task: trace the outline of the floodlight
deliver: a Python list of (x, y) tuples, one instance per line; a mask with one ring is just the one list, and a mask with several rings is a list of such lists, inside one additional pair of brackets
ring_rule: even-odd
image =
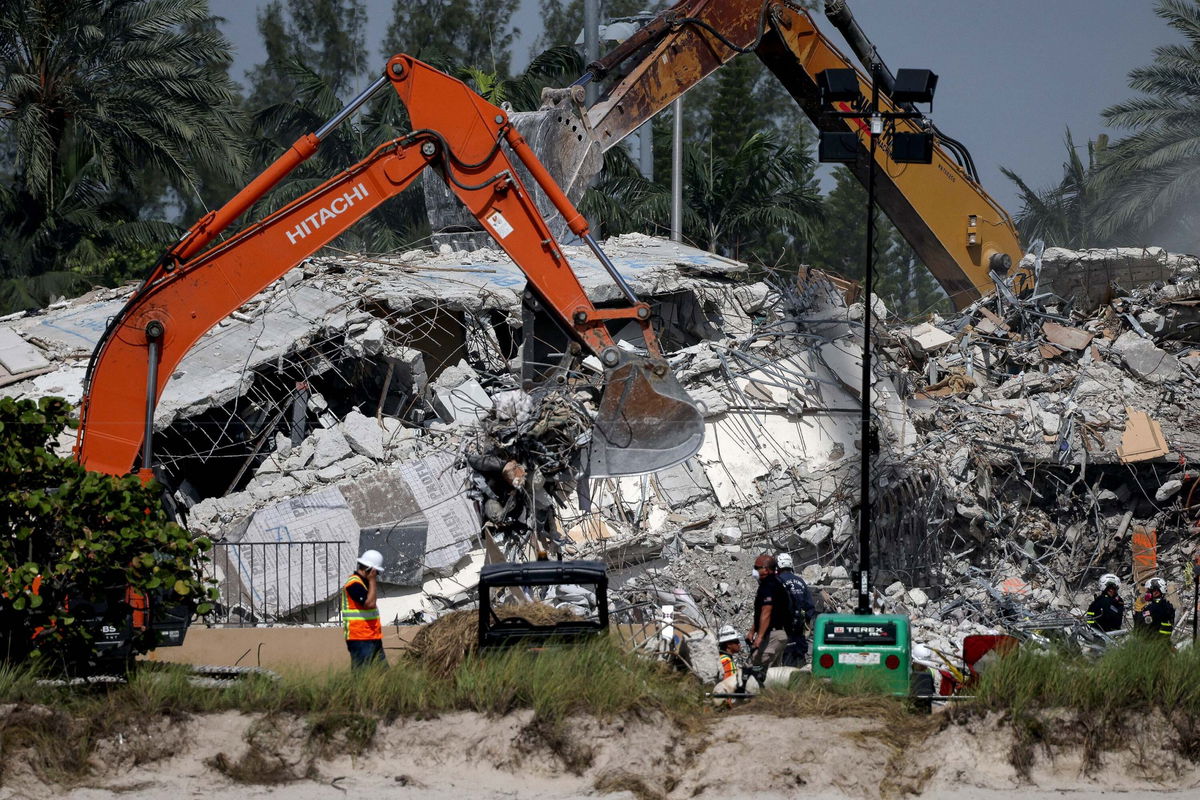
[(860, 150), (858, 137), (854, 133), (850, 132), (821, 131), (819, 135), (819, 144), (818, 153), (819, 161), (823, 163), (854, 163), (858, 159)]
[(893, 137), (891, 144), (891, 160), (897, 163), (930, 164), (932, 160), (933, 146), (933, 134), (927, 133), (896, 132)]
[(817, 83), (820, 90), (822, 103), (828, 105), (838, 102), (854, 102), (861, 97), (857, 73), (852, 69), (827, 69), (817, 73)]
[(898, 103), (932, 103), (938, 79), (938, 75), (927, 69), (909, 69), (903, 68), (897, 70), (896, 77), (893, 90), (891, 94), (893, 100)]

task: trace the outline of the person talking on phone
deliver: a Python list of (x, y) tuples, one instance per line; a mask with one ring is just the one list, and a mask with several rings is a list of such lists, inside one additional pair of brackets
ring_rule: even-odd
[(382, 643), (382, 627), (377, 602), (377, 577), (383, 566), (383, 556), (376, 550), (366, 550), (358, 559), (355, 571), (344, 584), (342, 594), (341, 615), (352, 668), (357, 669), (375, 663), (386, 664)]

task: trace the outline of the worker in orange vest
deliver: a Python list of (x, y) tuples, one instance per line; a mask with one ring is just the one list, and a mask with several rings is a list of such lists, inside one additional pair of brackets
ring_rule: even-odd
[(348, 650), (350, 655), (352, 668), (357, 669), (376, 662), (386, 664), (382, 643), (382, 627), (377, 602), (377, 577), (383, 566), (383, 557), (377, 550), (367, 550), (358, 558), (356, 569), (343, 586), (341, 612)]
[(741, 644), (739, 635), (732, 625), (723, 625), (719, 631), (718, 639), (720, 671), (718, 682), (732, 676), (737, 668), (735, 657), (741, 652)]

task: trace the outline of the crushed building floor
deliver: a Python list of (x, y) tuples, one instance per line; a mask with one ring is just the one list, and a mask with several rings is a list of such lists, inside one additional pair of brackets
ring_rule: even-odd
[[(523, 325), (523, 275), (504, 255), (488, 249), (312, 259), (287, 274), (203, 338), (174, 373), (156, 413), (156, 451), (187, 527), (223, 543), (216, 559), (226, 620), (259, 625), (334, 617), (337, 587), (361, 547), (383, 550), (388, 564), (380, 606), (387, 620), (417, 622), (471, 602), (479, 567), (487, 560), (532, 558), (546, 551), (607, 561), (617, 607), (647, 625), (647, 647), (662, 640), (663, 607), (710, 630), (726, 622), (747, 629), (754, 588), (749, 567), (760, 550), (787, 551), (828, 608), (851, 606), (849, 571), (855, 562), (863, 305), (845, 300), (844, 287), (816, 270), (754, 276), (744, 264), (651, 237), (630, 235), (606, 242), (606, 250), (637, 293), (650, 302), (673, 369), (705, 414), (705, 444), (693, 459), (649, 477), (580, 481), (578, 458), (594, 410), (600, 365), (588, 360), (563, 384), (522, 391), (521, 360), (541, 345)], [(1163, 573), (1177, 596), (1190, 596), (1193, 522), (1200, 510), (1197, 469), (1200, 432), (1192, 414), (1200, 396), (1200, 261), (1153, 248), (1081, 251), (1039, 248), (1021, 263), (1037, 279), (1033, 295), (1019, 298), (1005, 287), (953, 316), (901, 325), (875, 300), (873, 405), (878, 435), (872, 514), (878, 607), (913, 614), (917, 640), (953, 652), (964, 635), (1022, 625), (1066, 626), (1082, 616), (1099, 575), (1112, 571), (1128, 582)], [(79, 401), (87, 356), (128, 289), (105, 290), (0, 322), (0, 392), (14, 397), (58, 395)], [(616, 288), (586, 251), (566, 249), (596, 304), (620, 301)], [(567, 590), (556, 602), (587, 608), (588, 596)], [(278, 542), (309, 543), (297, 550), (264, 552)], [(640, 347), (636, 333), (615, 331), (625, 347)]]

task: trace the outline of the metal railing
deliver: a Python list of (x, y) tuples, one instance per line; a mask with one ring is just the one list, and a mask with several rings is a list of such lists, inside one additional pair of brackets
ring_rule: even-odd
[(350, 543), (339, 541), (302, 541), (298, 542), (219, 542), (214, 544), (210, 569), (218, 587), (218, 599), (215, 611), (205, 619), (210, 624), (243, 627), (266, 625), (322, 624), (340, 621), (339, 594), (343, 581), (353, 568), (354, 553)]

